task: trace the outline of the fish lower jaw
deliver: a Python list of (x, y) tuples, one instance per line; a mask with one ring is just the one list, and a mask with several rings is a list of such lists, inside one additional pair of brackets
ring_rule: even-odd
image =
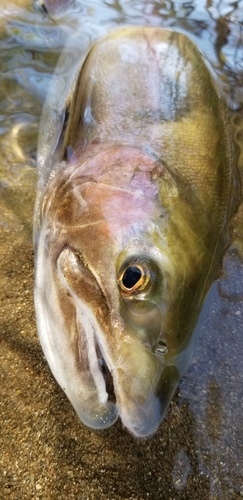
[(74, 408), (80, 420), (88, 427), (92, 429), (99, 430), (105, 429), (113, 425), (116, 421), (118, 417), (118, 412), (115, 404), (109, 400), (104, 404), (96, 403), (95, 405), (93, 401), (92, 406), (87, 400), (87, 405), (82, 401), (82, 408), (77, 404), (71, 401)]
[[(94, 342), (94, 348), (93, 355), (95, 359), (94, 366), (96, 366), (95, 370), (96, 374), (96, 382), (99, 381), (99, 386), (96, 386), (96, 390), (92, 390), (88, 393), (79, 393), (73, 398), (69, 398), (80, 420), (87, 426), (93, 429), (100, 430), (105, 429), (113, 425), (117, 420), (119, 415), (115, 397), (112, 375), (104, 358), (100, 350), (95, 333), (93, 338)], [(94, 368), (91, 373), (94, 377)], [(99, 370), (99, 376), (97, 373)]]

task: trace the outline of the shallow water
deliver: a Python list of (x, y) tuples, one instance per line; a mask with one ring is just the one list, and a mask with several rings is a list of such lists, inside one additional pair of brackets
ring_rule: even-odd
[[(0, 414), (2, 447), (0, 457), (0, 497), (14, 499), (25, 498), (126, 499), (235, 499), (243, 497), (243, 405), (242, 394), (243, 310), (242, 209), (236, 219), (231, 246), (224, 259), (223, 272), (211, 289), (198, 327), (200, 338), (196, 352), (173, 400), (166, 419), (155, 436), (147, 441), (136, 441), (118, 424), (107, 431), (96, 432), (86, 428), (79, 422), (70, 405), (50, 374), (37, 339), (32, 295), (33, 256), (31, 239), (36, 177), (35, 161), (39, 119), (54, 68), (66, 41), (75, 30), (80, 30), (81, 46), (85, 49), (90, 42), (110, 28), (122, 24), (145, 24), (178, 28), (189, 34), (209, 59), (226, 94), (236, 129), (236, 141), (242, 144), (243, 66), (243, 3), (203, 1), (192, 2), (132, 1), (74, 1), (64, 0), (45, 2), (50, 14), (45, 13), (38, 1), (21, 0), (10, 3), (2, 1), (0, 8), (0, 47), (1, 51), (0, 96), (0, 243), (1, 363)], [(242, 152), (238, 161), (240, 170), (242, 166)]]

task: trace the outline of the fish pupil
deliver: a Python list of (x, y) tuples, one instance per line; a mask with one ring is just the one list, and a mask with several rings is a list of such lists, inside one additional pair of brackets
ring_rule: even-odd
[(131, 266), (126, 269), (123, 275), (122, 282), (125, 288), (130, 289), (132, 288), (138, 283), (141, 278), (142, 274), (141, 270), (137, 267), (135, 266)]

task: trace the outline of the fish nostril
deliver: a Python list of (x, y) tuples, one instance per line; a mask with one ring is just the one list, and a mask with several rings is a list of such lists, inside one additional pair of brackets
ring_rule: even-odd
[(158, 346), (155, 350), (155, 354), (162, 355), (160, 354), (164, 354), (168, 352), (167, 344), (164, 341), (160, 340), (158, 342)]

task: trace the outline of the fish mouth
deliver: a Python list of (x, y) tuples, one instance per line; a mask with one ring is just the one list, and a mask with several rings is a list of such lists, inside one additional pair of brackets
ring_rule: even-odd
[(98, 344), (96, 340), (95, 344), (97, 357), (100, 369), (105, 381), (106, 389), (108, 396), (109, 401), (112, 401), (115, 405), (116, 403), (116, 396), (114, 388), (113, 378), (110, 370), (109, 369), (104, 357), (102, 354)]
[[(99, 377), (95, 377), (96, 393), (86, 392), (85, 398), (80, 397), (77, 406), (72, 400), (72, 403), (79, 417), (84, 424), (91, 428), (100, 430), (105, 429), (113, 425), (119, 416), (124, 427), (134, 436), (140, 438), (145, 438), (151, 436), (155, 432), (162, 421), (173, 393), (178, 382), (178, 373), (176, 369), (176, 379), (175, 384), (169, 384), (172, 379), (171, 374), (168, 374), (167, 367), (156, 357), (152, 354), (150, 350), (145, 348), (144, 351), (153, 365), (153, 376), (148, 375), (143, 373), (146, 369), (139, 372), (133, 371), (133, 378), (129, 369), (129, 364), (123, 368), (113, 366), (111, 371), (100, 346), (97, 333), (93, 326), (95, 351), (95, 358), (92, 363), (96, 365), (104, 386), (102, 390), (97, 382)], [(157, 394), (162, 388), (162, 398)]]
[[(72, 303), (72, 313), (66, 312), (66, 319), (70, 314), (69, 322), (61, 321), (59, 329), (55, 326), (60, 344), (60, 337), (62, 329), (65, 345), (69, 348), (70, 357), (63, 347), (62, 354), (63, 363), (59, 371), (55, 370), (54, 374), (65, 391), (81, 421), (90, 428), (97, 429), (105, 429), (114, 424), (119, 415), (123, 424), (131, 434), (137, 437), (146, 437), (151, 435), (156, 431), (164, 416), (170, 400), (180, 377), (176, 370), (174, 381), (167, 369), (167, 362), (163, 352), (155, 354), (128, 326), (122, 330), (117, 318), (115, 324), (111, 321), (107, 323), (106, 310), (98, 309), (97, 305), (103, 298), (99, 288), (93, 277), (86, 276), (87, 270), (79, 260), (77, 254), (69, 248), (65, 248), (59, 257), (57, 265), (59, 278), (69, 295)], [(89, 299), (84, 300), (83, 286), (84, 277), (90, 280)], [(59, 304), (64, 310), (66, 299), (64, 295), (64, 302)], [(52, 315), (57, 318), (58, 314)]]
[[(154, 434), (164, 417), (171, 399), (179, 380), (179, 374), (176, 366), (168, 366), (160, 360), (158, 354), (155, 356), (149, 348), (144, 348), (154, 365), (154, 376), (148, 381), (149, 377), (134, 373), (134, 378), (133, 382), (124, 372), (121, 374), (119, 369), (113, 368), (112, 374), (109, 368), (95, 335), (96, 351), (99, 366), (105, 382), (108, 400), (106, 404), (115, 406), (117, 413), (117, 417), (119, 416), (123, 424), (132, 435), (139, 438), (145, 438)], [(148, 385), (150, 386), (148, 391)]]
[(86, 376), (89, 381), (78, 394), (78, 399), (74, 400), (69, 396), (72, 403), (81, 421), (90, 428), (102, 430), (112, 426), (120, 416), (122, 423), (133, 436), (143, 438), (150, 436), (155, 432), (163, 419), (172, 395), (178, 382), (178, 373), (176, 369), (176, 382), (171, 384), (173, 377), (168, 372), (166, 364), (161, 357), (152, 353), (150, 348), (143, 345), (137, 338), (132, 346), (130, 340), (127, 347), (125, 341), (120, 347), (120, 357), (119, 362), (115, 363), (102, 344), (102, 339), (104, 335), (101, 325), (97, 324), (90, 309), (83, 306), (78, 305), (77, 317), (84, 317), (81, 312), (86, 312), (86, 325), (78, 321), (77, 325), (80, 336), (87, 341), (87, 358), (88, 363)]

